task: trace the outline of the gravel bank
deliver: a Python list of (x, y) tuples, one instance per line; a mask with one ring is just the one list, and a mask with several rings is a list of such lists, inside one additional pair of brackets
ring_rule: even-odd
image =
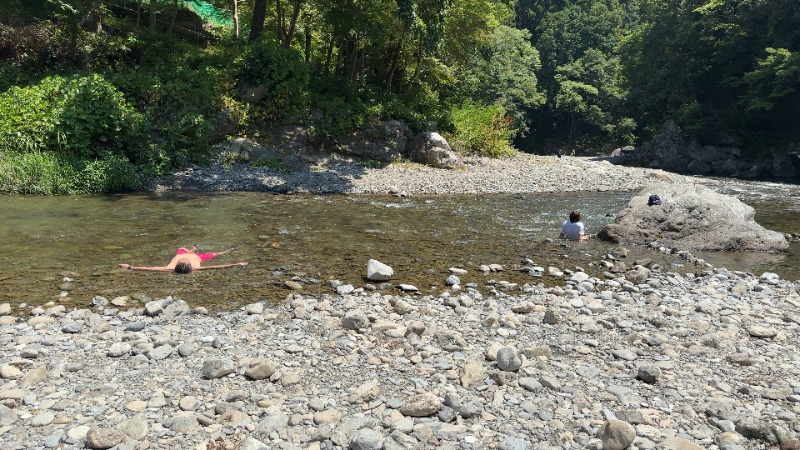
[(519, 154), (512, 158), (500, 160), (484, 158), (467, 158), (462, 170), (443, 170), (415, 164), (397, 163), (380, 168), (370, 167), (351, 161), (334, 158), (324, 159), (307, 166), (302, 170), (283, 173), (274, 169), (250, 167), (243, 165), (196, 167), (181, 171), (155, 181), (147, 190), (154, 191), (243, 191), (291, 193), (385, 194), (390, 193), (425, 194), (463, 194), (586, 191), (632, 191), (654, 181), (680, 181), (694, 179), (657, 170), (617, 166), (603, 159), (542, 156)]
[(726, 449), (800, 448), (800, 356), (795, 345), (800, 334), (800, 287), (770, 274), (755, 276), (711, 268), (697, 275), (648, 269), (623, 259), (597, 261), (610, 269), (603, 279), (593, 278), (579, 269), (530, 268), (563, 277), (563, 287), (506, 284), (498, 266), (490, 279), (470, 271), (454, 271), (456, 285), (434, 296), (381, 291), (332, 284), (329, 296), (290, 295), (280, 307), (254, 304), (215, 316), (175, 298), (95, 298), (93, 307), (68, 311), (62, 305), (33, 309), (28, 316), (11, 316), (8, 304), (0, 305), (0, 439), (3, 449), (300, 449)]

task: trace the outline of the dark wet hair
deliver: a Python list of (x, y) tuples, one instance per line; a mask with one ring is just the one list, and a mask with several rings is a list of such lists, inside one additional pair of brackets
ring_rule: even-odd
[(574, 223), (579, 221), (581, 220), (581, 216), (580, 212), (576, 211), (572, 211), (570, 214), (569, 218), (570, 222)]
[(175, 272), (179, 274), (186, 274), (191, 273), (193, 269), (192, 268), (191, 263), (185, 260), (180, 260), (176, 265), (174, 269)]

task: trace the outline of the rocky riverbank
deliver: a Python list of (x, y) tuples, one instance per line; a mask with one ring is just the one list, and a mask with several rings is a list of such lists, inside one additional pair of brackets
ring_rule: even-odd
[[(556, 286), (508, 283), (503, 267), (453, 269), (441, 274), (443, 289), (436, 295), (421, 295), (411, 286), (355, 286), (329, 281), (330, 294), (291, 294), (276, 305), (257, 303), (215, 315), (173, 297), (154, 299), (134, 294), (112, 298), (94, 297), (89, 308), (71, 309), (55, 304), (13, 310), (9, 304), (0, 304), (0, 441), (2, 449), (195, 449), (199, 450), (326, 449), (725, 449), (800, 448), (800, 354), (795, 347), (800, 323), (800, 286), (771, 274), (755, 275), (708, 267), (686, 253), (688, 272), (669, 272), (647, 260), (628, 261), (625, 249), (615, 249), (593, 263), (600, 279), (565, 261), (562, 268), (537, 266), (535, 261), (520, 262), (527, 273), (547, 273), (564, 281)], [(697, 181), (659, 171), (615, 166), (600, 160), (521, 155), (508, 160), (468, 159), (463, 170), (441, 170), (410, 164), (394, 164), (380, 168), (332, 158), (311, 162), (302, 170), (290, 171), (233, 165), (186, 169), (151, 185), (149, 190), (412, 194), (635, 190), (656, 180)]]
[(541, 268), (527, 260), (529, 270), (546, 271), (563, 279), (562, 287), (503, 284), (503, 272), (496, 266), (490, 280), (465, 270), (453, 270), (455, 285), (434, 296), (331, 285), (331, 295), (309, 296), (294, 293), (277, 307), (260, 303), (214, 316), (179, 299), (95, 298), (90, 309), (67, 310), (62, 306), (32, 309), (30, 315), (12, 317), (9, 305), (0, 305), (0, 441), (3, 449), (79, 448), (152, 449), (550, 449), (800, 449), (800, 355), (795, 346), (800, 328), (800, 287), (770, 274), (758, 276), (709, 268), (697, 275), (664, 271), (625, 260), (622, 249), (597, 262), (610, 270), (598, 279), (579, 269)]
[(154, 181), (145, 189), (151, 191), (200, 191), (204, 192), (237, 191), (274, 192), (278, 193), (405, 194), (454, 194), (521, 193), (578, 191), (633, 191), (655, 181), (700, 182), (695, 178), (672, 174), (659, 170), (628, 167), (615, 165), (602, 158), (587, 158), (542, 156), (519, 154), (512, 158), (496, 159), (472, 157), (464, 159), (464, 168), (454, 170), (440, 169), (412, 163), (397, 163), (376, 167), (366, 163), (330, 156), (306, 160), (289, 168), (253, 167), (241, 164), (226, 165), (218, 164), (207, 167), (192, 167)]

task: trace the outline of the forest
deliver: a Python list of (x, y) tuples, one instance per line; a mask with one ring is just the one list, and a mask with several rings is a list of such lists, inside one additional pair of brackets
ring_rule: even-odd
[(676, 122), (687, 136), (704, 145), (735, 145), (751, 156), (800, 141), (800, 2), (794, 0), (83, 0), (0, 0), (0, 180), (0, 192), (23, 192), (35, 184), (37, 193), (109, 192), (136, 189), (143, 178), (210, 158), (212, 145), (237, 136), (257, 137), (278, 124), (304, 125), (321, 146), (378, 120), (402, 120), (416, 132), (436, 128), (454, 142), (456, 151), (501, 157), (512, 148), (531, 153), (607, 154), (612, 148), (645, 143), (670, 120)]

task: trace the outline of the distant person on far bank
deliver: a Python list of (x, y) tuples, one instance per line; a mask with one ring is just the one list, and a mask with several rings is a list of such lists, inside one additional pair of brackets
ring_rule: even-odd
[(589, 234), (586, 233), (584, 225), (581, 221), (581, 214), (577, 211), (572, 211), (570, 214), (569, 219), (562, 224), (562, 228), (559, 237), (562, 238), (566, 238), (570, 240), (581, 241), (589, 239)]

